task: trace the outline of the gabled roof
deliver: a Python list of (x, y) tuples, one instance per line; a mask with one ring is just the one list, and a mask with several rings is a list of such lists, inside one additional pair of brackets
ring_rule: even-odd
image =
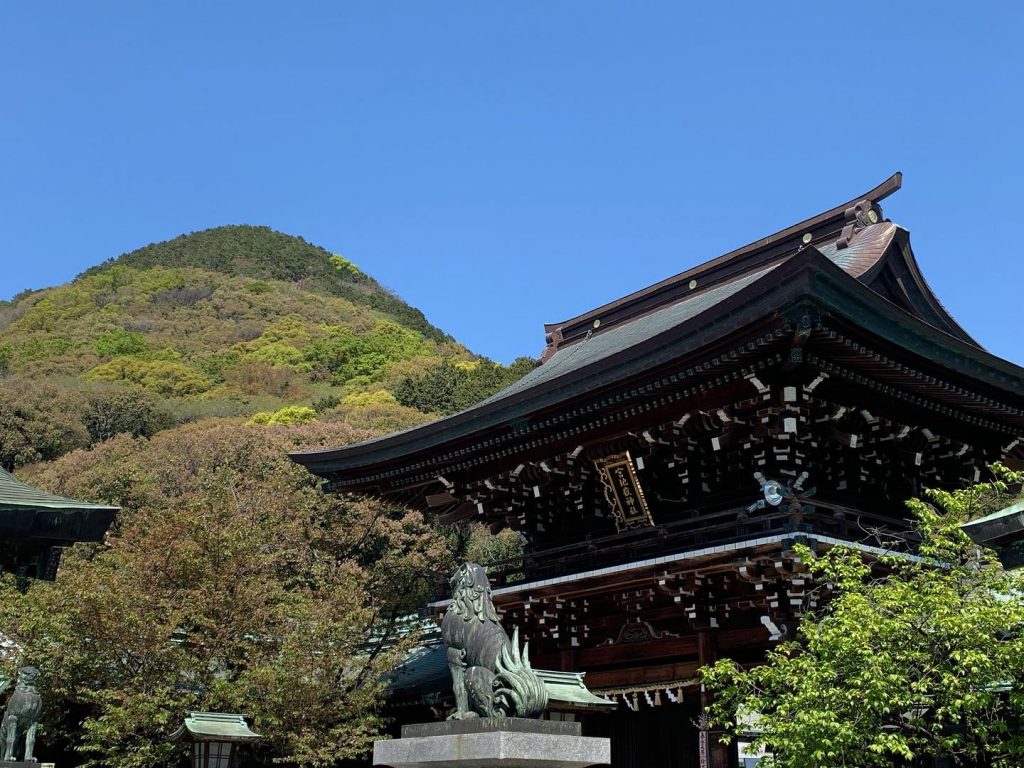
[[(317, 474), (343, 481), (339, 487), (368, 489), (399, 480), (413, 484), (450, 466), (457, 469), (487, 453), (508, 456), (520, 451), (534, 433), (542, 443), (558, 437), (560, 418), (551, 408), (612, 391), (613, 387), (679, 363), (698, 351), (740, 332), (775, 322), (786, 309), (809, 299), (823, 311), (883, 341), (887, 349), (909, 352), (923, 366), (939, 366), (944, 380), (956, 380), (956, 388), (982, 388), (983, 399), (1005, 395), (1013, 410), (1024, 408), (1024, 370), (986, 352), (955, 322), (927, 286), (913, 257), (907, 231), (882, 218), (877, 202), (899, 188), (902, 177), (898, 174), (859, 198), (657, 284), (569, 320), (546, 326), (549, 341), (543, 364), (506, 389), (461, 413), (393, 435), (338, 449), (292, 454), (292, 458)], [(925, 374), (922, 382), (935, 384), (934, 374)], [(1014, 430), (1024, 427), (1014, 415)]]
[(114, 506), (76, 500), (43, 491), (18, 480), (10, 473), (0, 468), (0, 536), (71, 541), (100, 541), (119, 509)]

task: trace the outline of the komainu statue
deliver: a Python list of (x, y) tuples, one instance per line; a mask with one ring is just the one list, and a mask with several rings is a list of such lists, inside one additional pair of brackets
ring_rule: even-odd
[[(7, 705), (0, 728), (0, 742), (3, 748), (3, 761), (22, 760), (28, 762), (35, 762), (34, 747), (38, 721), (42, 707), (42, 698), (36, 686), (38, 671), (35, 667), (27, 666), (18, 669), (16, 688)], [(23, 757), (19, 748), (22, 739), (24, 743)]]
[(547, 691), (543, 682), (530, 666), (527, 644), (520, 653), (517, 628), (511, 641), (499, 622), (492, 600), (490, 584), (484, 569), (476, 563), (465, 563), (451, 577), (452, 601), (442, 621), (442, 636), (446, 645), (456, 701), (456, 710), (448, 719), (462, 719), (474, 717), (540, 717), (547, 705)]

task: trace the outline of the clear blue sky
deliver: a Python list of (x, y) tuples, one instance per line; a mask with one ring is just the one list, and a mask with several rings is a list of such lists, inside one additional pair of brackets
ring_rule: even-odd
[(308, 239), (353, 260), (474, 350), (501, 360), (541, 352), (544, 322), (564, 319), (843, 202), (902, 169), (905, 188), (884, 204), (887, 215), (911, 230), (916, 254), (934, 290), (968, 331), (999, 355), (1024, 364), (1019, 324), (1024, 264), (1024, 4), (947, 2), (769, 3), (598, 2), (323, 2), (0, 3), (0, 297), (62, 282), (105, 258), (185, 232), (228, 223), (264, 224)]

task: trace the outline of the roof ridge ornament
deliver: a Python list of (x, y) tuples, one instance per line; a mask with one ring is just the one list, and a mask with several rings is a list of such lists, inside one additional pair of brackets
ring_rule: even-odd
[(878, 204), (866, 198), (858, 201), (853, 205), (847, 208), (844, 213), (844, 218), (846, 222), (836, 243), (836, 248), (840, 250), (847, 248), (857, 233), (866, 228), (883, 220), (881, 208)]

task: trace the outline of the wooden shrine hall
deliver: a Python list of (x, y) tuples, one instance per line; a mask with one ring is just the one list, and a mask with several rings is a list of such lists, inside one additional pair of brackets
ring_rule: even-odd
[[(584, 733), (612, 736), (615, 767), (699, 765), (700, 666), (723, 656), (754, 665), (775, 642), (792, 635), (802, 613), (815, 608), (822, 587), (812, 590), (792, 546), (799, 541), (819, 550), (844, 542), (876, 554), (875, 542), (907, 532), (905, 500), (927, 487), (958, 488), (978, 480), (994, 460), (1018, 467), (1024, 455), (1024, 370), (987, 352), (949, 315), (922, 276), (906, 230), (885, 218), (879, 203), (901, 187), (899, 173), (868, 193), (770, 236), (572, 319), (546, 326), (547, 346), (539, 366), (513, 385), (464, 412), (406, 431), (341, 449), (295, 454), (294, 459), (325, 480), (325, 490), (366, 493), (429, 512), (445, 523), (473, 520), (520, 531), (526, 544), (523, 558), (491, 565), (494, 598), (507, 623), (529, 639), (534, 667), (585, 672), (590, 691), (620, 704), (612, 714), (582, 714)], [(733, 765), (737, 757), (712, 739), (708, 765)]]

